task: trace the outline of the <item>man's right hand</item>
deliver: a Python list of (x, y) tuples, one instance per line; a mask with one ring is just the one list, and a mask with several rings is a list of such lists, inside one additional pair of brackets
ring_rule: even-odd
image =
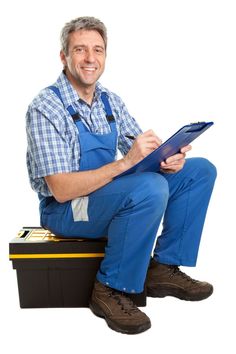
[(129, 168), (133, 166), (139, 162), (143, 159), (153, 151), (160, 146), (162, 142), (160, 138), (155, 134), (153, 130), (149, 130), (139, 135), (138, 136), (134, 141), (133, 145), (127, 154), (124, 158), (124, 162), (129, 166)]

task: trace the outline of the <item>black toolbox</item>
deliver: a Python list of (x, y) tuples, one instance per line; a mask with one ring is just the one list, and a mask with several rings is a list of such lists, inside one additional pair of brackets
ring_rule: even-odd
[[(49, 231), (42, 228), (24, 227), (10, 243), (10, 260), (12, 261), (13, 269), (16, 269), (18, 285), (20, 305), (21, 308), (69, 307), (88, 307), (89, 302), (96, 274), (100, 264), (104, 256), (105, 247), (107, 242), (106, 238), (97, 239), (71, 238), (65, 238), (57, 237)], [(139, 294), (128, 294), (137, 306), (146, 306), (146, 292)]]

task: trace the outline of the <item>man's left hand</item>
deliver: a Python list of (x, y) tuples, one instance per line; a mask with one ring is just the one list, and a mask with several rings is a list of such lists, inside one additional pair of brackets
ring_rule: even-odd
[(180, 153), (174, 155), (168, 158), (160, 164), (161, 168), (161, 172), (168, 173), (175, 173), (180, 171), (183, 167), (185, 163), (185, 157), (187, 152), (191, 150), (191, 145), (184, 146), (186, 147), (181, 148)]

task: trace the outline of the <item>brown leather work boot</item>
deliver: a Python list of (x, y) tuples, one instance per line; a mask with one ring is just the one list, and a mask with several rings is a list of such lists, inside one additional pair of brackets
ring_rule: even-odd
[(149, 317), (144, 313), (138, 309), (131, 299), (126, 296), (122, 293), (106, 286), (95, 280), (94, 288), (90, 302), (90, 308), (96, 316), (101, 317), (105, 319), (109, 327), (115, 331), (127, 334), (135, 334), (143, 332), (151, 327), (151, 323)]
[(181, 271), (178, 266), (161, 264), (157, 262), (153, 259), (151, 259), (148, 271), (146, 280), (147, 296), (154, 297), (158, 297), (173, 296), (183, 300), (196, 301), (205, 299), (210, 296), (213, 292), (213, 287), (211, 284), (192, 279), (192, 278)]

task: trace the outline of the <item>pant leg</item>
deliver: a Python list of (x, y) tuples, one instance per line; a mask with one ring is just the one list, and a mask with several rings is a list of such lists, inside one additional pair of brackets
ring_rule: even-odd
[(136, 181), (130, 175), (131, 189), (122, 207), (110, 223), (108, 231), (108, 243), (105, 256), (97, 276), (98, 280), (112, 287), (125, 292), (137, 293), (142, 291), (151, 254), (159, 225), (166, 207), (168, 196), (168, 185), (162, 176), (154, 173), (141, 173)]
[[(55, 208), (52, 205), (48, 212), (44, 211), (42, 219), (46, 227), (58, 234), (70, 236), (79, 236), (95, 238), (107, 235), (108, 241), (104, 257), (97, 275), (97, 279), (101, 282), (115, 289), (130, 293), (137, 293), (142, 292), (147, 270), (157, 231), (168, 201), (168, 184), (165, 178), (159, 174), (153, 173), (137, 173), (117, 179), (89, 195), (88, 208), (88, 221), (74, 221), (70, 203), (64, 203)], [(56, 225), (57, 230), (53, 229), (53, 225)], [(49, 223), (54, 217), (54, 222)]]
[(169, 199), (166, 211), (164, 217), (162, 234), (158, 237), (154, 253), (154, 257), (159, 263), (190, 266), (195, 266), (196, 264), (200, 241), (203, 227), (209, 202), (213, 188), (216, 176), (216, 168), (208, 160), (201, 158), (192, 158), (186, 160), (186, 164), (182, 170), (175, 174), (163, 174), (168, 182), (169, 186)]

